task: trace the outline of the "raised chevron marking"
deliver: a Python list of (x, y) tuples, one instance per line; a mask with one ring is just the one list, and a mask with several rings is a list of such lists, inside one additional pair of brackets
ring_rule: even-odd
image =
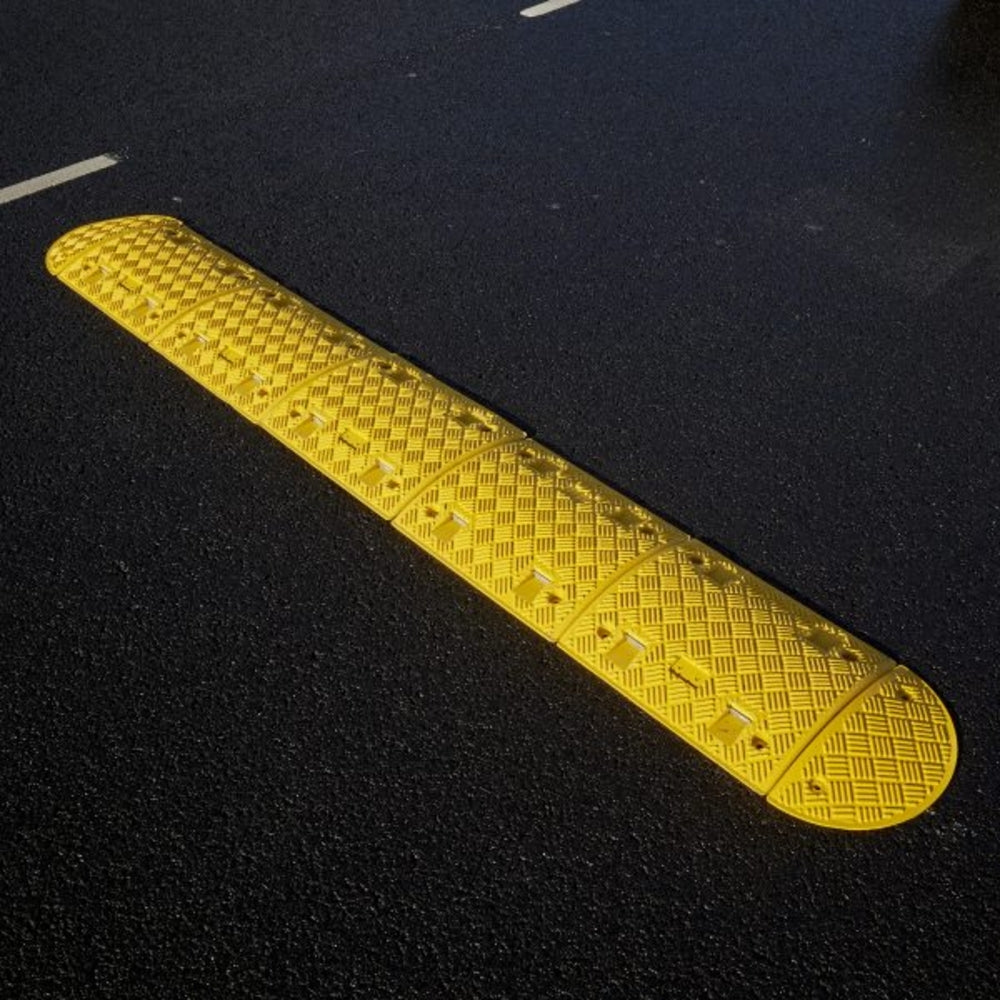
[(781, 810), (808, 822), (854, 830), (884, 827), (916, 816), (940, 795), (954, 771), (958, 742), (951, 718), (935, 692), (910, 671), (524, 435), (516, 426), (337, 321), (169, 217), (138, 216), (82, 226), (57, 240), (45, 257), (50, 272), (359, 499), (420, 546)]

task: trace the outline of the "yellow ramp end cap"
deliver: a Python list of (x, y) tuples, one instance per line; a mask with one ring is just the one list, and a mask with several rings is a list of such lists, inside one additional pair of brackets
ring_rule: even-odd
[(929, 807), (947, 787), (956, 766), (958, 741), (954, 724), (943, 703), (931, 687), (902, 665), (898, 666), (861, 693), (834, 718), (783, 775), (767, 797), (771, 804), (793, 816), (814, 824), (848, 830), (872, 830), (894, 825), (915, 817)]
[(143, 341), (149, 341), (185, 312), (217, 295), (264, 281), (260, 275), (241, 261), (192, 232), (179, 221), (169, 217), (149, 215), (107, 220), (75, 229), (55, 242), (46, 255), (46, 268), (85, 299)]
[(113, 218), (79, 226), (59, 237), (48, 249), (45, 260), (47, 270), (54, 275), (59, 275), (68, 264), (104, 243), (119, 238), (127, 238), (131, 235), (169, 226), (179, 227), (183, 225), (179, 220), (166, 216), (146, 214), (142, 215)]

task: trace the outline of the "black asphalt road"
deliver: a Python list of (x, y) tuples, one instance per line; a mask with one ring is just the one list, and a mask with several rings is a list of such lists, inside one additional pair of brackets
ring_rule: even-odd
[[(998, 660), (1000, 443), (1000, 12), (996, 4), (931, 0), (822, 3), (593, 0), (529, 21), (513, 2), (91, 3), (6, 0), (0, 49), (0, 187), (106, 151), (125, 155), (119, 167), (0, 207), (0, 657), (0, 995), (13, 998), (392, 997), (448, 998), (985, 998), (1000, 990), (1000, 664)], [(825, 831), (785, 818), (439, 566), (354, 501), (45, 274), (44, 249), (63, 232), (86, 221), (139, 212), (172, 213), (375, 338), (511, 415), (551, 445), (915, 667), (951, 705), (962, 735), (959, 771), (941, 802), (915, 822), (868, 836)]]

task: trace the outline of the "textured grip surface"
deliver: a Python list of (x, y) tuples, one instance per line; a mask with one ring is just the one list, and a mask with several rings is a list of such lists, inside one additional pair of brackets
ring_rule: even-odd
[(856, 830), (887, 826), (916, 816), (941, 794), (956, 767), (957, 739), (952, 721), (938, 696), (910, 671), (532, 440), (512, 424), (312, 306), (170, 217), (142, 216), (97, 222), (66, 234), (50, 248), (45, 262), (59, 279), (396, 526), (402, 533), (641, 707), (653, 717), (783, 811), (811, 823)]

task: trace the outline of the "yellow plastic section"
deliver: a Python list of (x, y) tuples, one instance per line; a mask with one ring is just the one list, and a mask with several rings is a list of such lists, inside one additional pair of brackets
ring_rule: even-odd
[(829, 717), (871, 678), (892, 668), (892, 661), (824, 620), (701, 543), (691, 540), (645, 560), (609, 587), (573, 623), (559, 642), (560, 647), (755, 790), (763, 793)]
[(527, 437), (517, 427), (319, 310), (168, 216), (136, 216), (87, 225), (62, 236), (47, 253), (47, 268), (71, 288), (396, 526), (401, 532), (780, 809), (807, 822), (850, 830), (874, 829), (907, 820), (924, 810), (944, 790), (956, 766), (957, 736), (948, 712), (933, 691), (911, 672)]
[(874, 829), (897, 824), (920, 814), (935, 801), (950, 781), (957, 762), (957, 735), (950, 714), (934, 691), (907, 668), (899, 665), (891, 673), (881, 678), (828, 724), (806, 751), (786, 770), (769, 795), (767, 801), (795, 817), (815, 824), (842, 829)]
[(395, 515), (411, 496), (456, 462), (500, 441), (524, 438), (525, 433), (399, 358), (378, 349), (371, 356), (334, 368), (291, 392), (263, 417), (264, 427), (349, 492), (389, 519)]
[(46, 257), (47, 267), (52, 274), (60, 274), (77, 258), (94, 250), (100, 244), (122, 236), (125, 240), (133, 239), (140, 233), (146, 231), (156, 231), (175, 224), (175, 220), (168, 217), (151, 215), (110, 219), (77, 228), (64, 235), (49, 250)]
[(369, 354), (373, 346), (344, 325), (257, 279), (248, 285), (209, 299), (162, 328), (151, 341), (151, 346), (250, 419), (257, 420), (288, 391), (340, 363)]
[(435, 480), (395, 518), (395, 526), (446, 565), (549, 639), (554, 639), (586, 602), (634, 560), (660, 546), (672, 544), (687, 536), (536, 443), (521, 441), (500, 445), (469, 458)]
[(256, 284), (277, 288), (243, 263), (192, 233), (176, 220), (157, 216), (140, 216), (133, 219), (114, 220), (73, 231), (49, 249), (46, 262), (50, 270), (74, 290), (142, 340), (148, 341), (170, 322), (219, 293)]

